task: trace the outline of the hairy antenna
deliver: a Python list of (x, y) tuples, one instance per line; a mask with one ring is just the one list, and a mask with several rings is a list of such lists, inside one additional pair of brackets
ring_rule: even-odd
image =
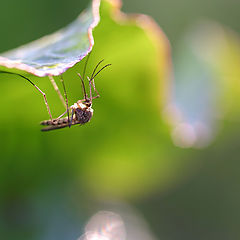
[(113, 64), (108, 64), (106, 65), (99, 70), (95, 75), (91, 77), (90, 81), (92, 81), (102, 70), (111, 65)]
[(98, 67), (104, 60), (103, 58), (96, 66), (94, 69), (90, 79), (92, 79), (92, 78), (96, 71)]

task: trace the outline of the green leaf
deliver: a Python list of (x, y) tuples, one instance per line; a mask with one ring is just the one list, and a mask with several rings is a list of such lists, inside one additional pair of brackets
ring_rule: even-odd
[(92, 33), (93, 30), (99, 22), (99, 12), (100, 0), (93, 0), (90, 6), (85, 11), (81, 13), (77, 19), (66, 27), (52, 34), (25, 45), (13, 50), (0, 54), (0, 70), (20, 73), (24, 71), (35, 75), (41, 77), (49, 75), (60, 75), (80, 61), (91, 51), (94, 44), (94, 41)]

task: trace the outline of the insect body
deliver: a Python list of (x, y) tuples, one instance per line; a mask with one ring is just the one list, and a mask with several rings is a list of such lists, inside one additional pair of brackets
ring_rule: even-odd
[(73, 105), (69, 108), (72, 113), (72, 117), (69, 123), (69, 117), (59, 118), (56, 119), (43, 121), (39, 124), (43, 125), (47, 125), (48, 127), (43, 128), (42, 131), (46, 131), (56, 129), (63, 128), (68, 126), (75, 125), (79, 124), (82, 125), (90, 121), (93, 115), (93, 110), (91, 106), (93, 104), (88, 100), (79, 100), (78, 102)]

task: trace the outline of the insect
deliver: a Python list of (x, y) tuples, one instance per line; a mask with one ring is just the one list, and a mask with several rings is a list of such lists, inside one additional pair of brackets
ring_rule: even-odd
[[(98, 71), (97, 70), (98, 66), (104, 61), (102, 60), (96, 65), (90, 78), (88, 76), (87, 78), (89, 86), (89, 97), (86, 91), (85, 85), (84, 83), (84, 79), (86, 68), (90, 54), (89, 53), (86, 60), (83, 71), (83, 76), (79, 72), (78, 75), (80, 78), (82, 85), (84, 99), (78, 101), (69, 107), (68, 104), (68, 100), (65, 86), (64, 81), (62, 75), (60, 80), (61, 80), (63, 87), (65, 97), (65, 101), (53, 77), (49, 76), (50, 80), (60, 99), (63, 103), (67, 110), (57, 118), (53, 119), (47, 100), (46, 95), (43, 91), (28, 78), (20, 74), (2, 71), (0, 73), (5, 73), (14, 74), (19, 76), (25, 79), (35, 87), (42, 95), (44, 99), (50, 119), (41, 122), (40, 124), (46, 126), (40, 130), (46, 131), (63, 128), (67, 127), (71, 127), (73, 125), (82, 125), (90, 121), (93, 115), (92, 100), (101, 97), (96, 89), (94, 79), (103, 69), (111, 65), (112, 64), (108, 64), (104, 66)], [(92, 86), (94, 90), (94, 92), (98, 95), (94, 96), (92, 95)], [(63, 116), (67, 113), (67, 117)]]
[[(57, 118), (43, 121), (40, 124), (48, 127), (43, 128), (42, 131), (47, 131), (62, 128), (64, 128), (68, 126), (70, 127), (73, 125), (82, 125), (90, 121), (93, 115), (92, 102), (93, 99), (100, 97), (100, 96), (95, 86), (94, 79), (103, 69), (111, 65), (112, 64), (108, 64), (104, 66), (96, 73), (96, 71), (98, 67), (103, 60), (98, 63), (93, 71), (91, 78), (87, 77), (89, 85), (89, 96), (87, 95), (86, 90), (84, 83), (84, 78), (86, 66), (88, 59), (87, 60), (84, 69), (83, 75), (82, 77), (80, 73), (77, 73), (81, 80), (84, 97), (84, 99), (78, 101), (72, 105), (73, 106), (68, 107), (68, 101), (65, 87), (63, 77), (61, 77), (61, 83), (62, 81), (65, 96), (66, 106), (66, 111)], [(92, 86), (97, 95), (93, 97), (92, 94)], [(66, 113), (68, 117), (63, 117)], [(68, 116), (70, 115), (71, 117)]]

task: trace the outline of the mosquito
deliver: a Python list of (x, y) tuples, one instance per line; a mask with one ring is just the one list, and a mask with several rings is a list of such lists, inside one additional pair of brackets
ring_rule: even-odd
[[(104, 61), (102, 60), (96, 65), (90, 78), (88, 76), (87, 78), (89, 86), (89, 96), (88, 96), (84, 82), (85, 73), (88, 60), (90, 54), (89, 54), (85, 63), (83, 74), (77, 73), (80, 78), (82, 84), (82, 88), (84, 97), (83, 99), (78, 101), (69, 107), (68, 104), (68, 100), (65, 86), (64, 81), (62, 75), (60, 80), (61, 80), (63, 87), (65, 98), (64, 104), (66, 107), (66, 111), (57, 118), (55, 119), (49, 118), (51, 119), (43, 121), (39, 124), (46, 126), (40, 130), (42, 131), (48, 131), (68, 127), (70, 128), (73, 125), (82, 125), (90, 121), (93, 115), (92, 100), (101, 97), (96, 89), (94, 79), (102, 70), (111, 65), (112, 64), (107, 64), (97, 71), (97, 67)], [(50, 79), (61, 100), (64, 100), (53, 78), (51, 76)], [(96, 95), (97, 96), (92, 96), (92, 86)], [(63, 116), (67, 114), (66, 118)]]

